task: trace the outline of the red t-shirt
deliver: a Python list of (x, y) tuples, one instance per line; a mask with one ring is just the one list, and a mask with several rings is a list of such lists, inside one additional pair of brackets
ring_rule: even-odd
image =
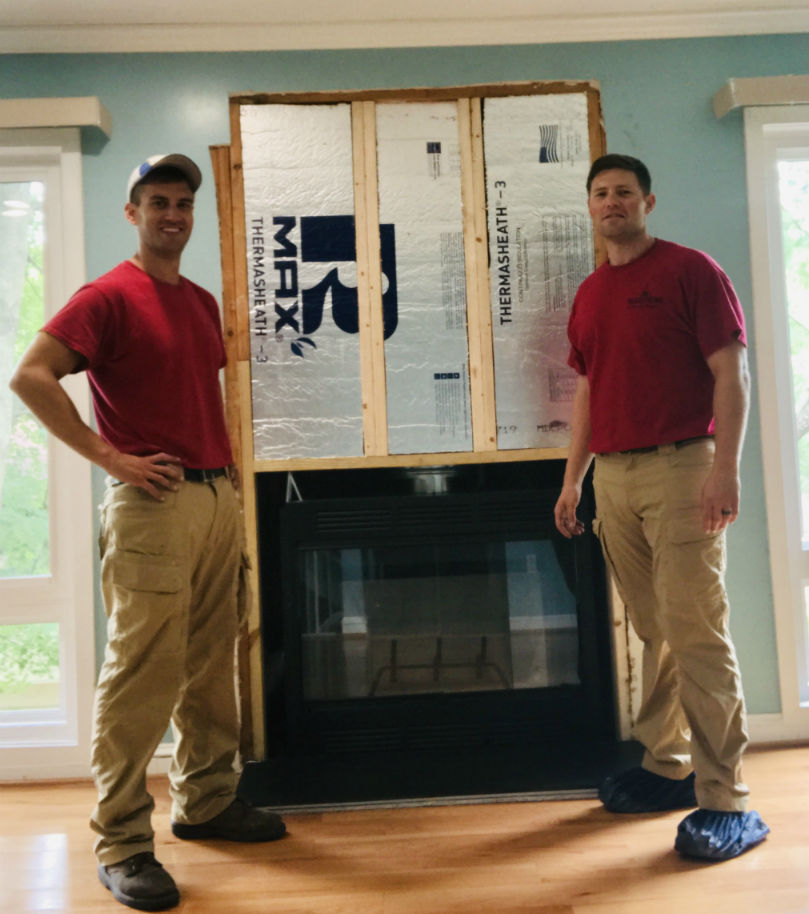
[(100, 437), (125, 454), (145, 455), (164, 452), (178, 456), (188, 468), (224, 467), (232, 461), (218, 371), (226, 362), (217, 303), (207, 291), (183, 277), (177, 286), (156, 280), (127, 260), (103, 276), (81, 288), (42, 329), (88, 359), (87, 370)]
[(659, 239), (641, 258), (623, 266), (602, 265), (582, 283), (575, 298), (568, 326), (571, 349), (568, 364), (588, 378), (590, 388), (591, 452), (603, 453), (657, 445), (713, 433), (713, 376), (705, 359), (736, 339), (746, 345), (744, 315), (730, 279), (707, 254)]

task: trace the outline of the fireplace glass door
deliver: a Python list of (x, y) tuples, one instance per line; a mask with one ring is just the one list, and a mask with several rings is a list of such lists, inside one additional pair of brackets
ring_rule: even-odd
[(296, 604), (300, 634), (302, 691), (306, 702), (537, 688), (579, 684), (577, 602), (551, 539), (517, 539), (501, 541), (431, 537), (417, 541), (346, 548), (302, 548), (298, 550)]

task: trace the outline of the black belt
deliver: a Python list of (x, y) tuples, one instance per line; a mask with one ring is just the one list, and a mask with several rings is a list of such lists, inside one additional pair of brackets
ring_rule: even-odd
[(186, 481), (199, 482), (208, 482), (220, 477), (227, 476), (229, 472), (228, 467), (220, 467), (209, 469), (198, 469), (184, 468), (184, 477)]
[[(654, 445), (643, 447), (619, 451), (617, 453), (624, 455), (649, 453), (654, 452), (666, 445)], [(685, 445), (711, 437), (713, 436), (696, 436), (669, 443), (676, 448), (680, 448)]]

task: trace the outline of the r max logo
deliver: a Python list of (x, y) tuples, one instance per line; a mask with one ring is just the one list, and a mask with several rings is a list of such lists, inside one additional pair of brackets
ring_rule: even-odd
[[(321, 326), (329, 303), (334, 324), (345, 333), (357, 333), (359, 329), (358, 293), (356, 286), (346, 285), (340, 280), (338, 263), (352, 264), (356, 269), (355, 221), (353, 216), (320, 216), (310, 217), (278, 216), (273, 218), (273, 266), (276, 278), (274, 293), (274, 330), (277, 335), (286, 328), (298, 336), (289, 345), (294, 355), (303, 357), (306, 346), (316, 349), (316, 344), (312, 337)], [(396, 275), (395, 234), (393, 224), (380, 225), (381, 271), (388, 284), (382, 295), (384, 339), (390, 338), (398, 325), (398, 309)], [(312, 264), (332, 264), (312, 286)], [(302, 289), (301, 276), (305, 272), (307, 287)], [(299, 246), (294, 241), (299, 227)]]

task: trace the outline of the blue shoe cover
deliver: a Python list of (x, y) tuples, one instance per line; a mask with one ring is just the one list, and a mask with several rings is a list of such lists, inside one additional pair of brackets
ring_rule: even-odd
[(728, 812), (709, 810), (699, 808), (689, 815), (679, 824), (674, 846), (676, 851), (685, 856), (715, 861), (721, 861), (734, 858), (762, 842), (770, 831), (757, 812)]
[(693, 772), (684, 779), (680, 780), (663, 777), (640, 767), (635, 767), (616, 776), (605, 779), (599, 789), (599, 798), (607, 810), (616, 813), (635, 813), (658, 812), (674, 809), (695, 807), (697, 803), (694, 790), (695, 777)]

